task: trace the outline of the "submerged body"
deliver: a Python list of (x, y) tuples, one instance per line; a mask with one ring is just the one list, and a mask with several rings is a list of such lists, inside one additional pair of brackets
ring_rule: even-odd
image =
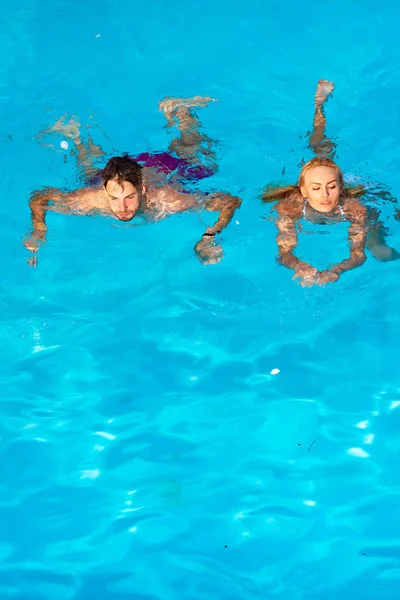
[(214, 154), (210, 151), (210, 139), (198, 132), (199, 123), (190, 110), (195, 106), (207, 104), (210, 99), (195, 98), (191, 100), (167, 100), (159, 105), (171, 126), (175, 121), (181, 133), (180, 138), (171, 143), (171, 153), (147, 154), (138, 157), (144, 166), (129, 156), (115, 157), (109, 161), (103, 171), (97, 173), (93, 166), (94, 153), (90, 157), (90, 150), (83, 145), (78, 134), (73, 137), (77, 152), (79, 166), (83, 168), (90, 185), (68, 192), (53, 188), (46, 188), (33, 194), (29, 203), (32, 214), (32, 230), (23, 243), (34, 254), (31, 264), (36, 266), (36, 252), (45, 239), (47, 230), (46, 219), (47, 211), (84, 216), (99, 216), (115, 218), (127, 223), (140, 214), (146, 221), (156, 221), (177, 213), (193, 210), (220, 211), (219, 216), (215, 224), (207, 229), (195, 246), (196, 255), (206, 264), (217, 263), (222, 257), (222, 249), (213, 239), (226, 226), (241, 203), (240, 199), (224, 192), (210, 194), (194, 193), (185, 189), (185, 184), (212, 175), (216, 169)]
[[(277, 223), (278, 231), (277, 241), (279, 254), (279, 263), (295, 271), (294, 277), (299, 279), (303, 285), (322, 284), (335, 281), (345, 272), (363, 264), (366, 259), (365, 250), (367, 211), (360, 201), (341, 192), (339, 182), (332, 178), (334, 169), (327, 167), (318, 167), (310, 170), (308, 175), (319, 182), (319, 188), (313, 180), (313, 200), (303, 197), (302, 193), (295, 191), (278, 202), (276, 208), (278, 215)], [(306, 219), (313, 223), (337, 223), (341, 221), (349, 221), (348, 239), (350, 248), (350, 257), (324, 271), (319, 272), (316, 268), (296, 257), (294, 253), (298, 243), (297, 224), (302, 219)], [(324, 183), (324, 178), (328, 179), (329, 183)], [(313, 202), (316, 198), (319, 193), (317, 201)]]
[[(283, 266), (294, 270), (294, 276), (304, 286), (317, 284), (321, 285), (338, 280), (341, 274), (362, 265), (366, 261), (365, 247), (379, 260), (393, 260), (399, 257), (398, 253), (385, 244), (382, 224), (376, 222), (377, 210), (372, 215), (358, 198), (365, 192), (362, 187), (346, 187), (343, 180), (343, 175), (339, 167), (330, 157), (334, 155), (334, 146), (325, 135), (326, 120), (323, 111), (324, 104), (333, 90), (333, 83), (320, 79), (315, 96), (315, 111), (313, 129), (310, 135), (310, 146), (317, 156), (303, 166), (300, 173), (298, 184), (279, 188), (266, 188), (262, 198), (265, 202), (277, 201), (276, 210), (278, 215), (276, 222), (278, 230), (277, 241), (279, 256), (278, 260)], [(345, 220), (349, 223), (348, 238), (350, 253), (349, 257), (323, 271), (319, 271), (313, 266), (297, 257), (295, 253), (298, 242), (299, 223), (303, 218), (313, 223), (337, 223)]]

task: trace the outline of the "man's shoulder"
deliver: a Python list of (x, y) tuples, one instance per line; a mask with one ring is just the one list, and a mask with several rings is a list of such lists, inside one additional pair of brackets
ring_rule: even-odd
[(94, 187), (90, 186), (86, 186), (77, 189), (70, 194), (76, 198), (98, 199), (99, 198), (106, 199), (106, 194), (103, 188), (98, 186)]
[(71, 207), (73, 209), (85, 212), (94, 211), (109, 212), (108, 207), (109, 209), (106, 193), (102, 187), (86, 187), (79, 188), (68, 194), (66, 201)]

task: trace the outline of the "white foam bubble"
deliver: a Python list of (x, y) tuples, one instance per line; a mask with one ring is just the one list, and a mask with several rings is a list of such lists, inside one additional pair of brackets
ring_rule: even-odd
[(272, 375), (276, 375), (280, 373), (280, 369), (276, 368), (275, 368), (271, 370), (270, 374)]
[(67, 150), (69, 146), (67, 141), (63, 140), (62, 142), (61, 140), (60, 147), (63, 149)]

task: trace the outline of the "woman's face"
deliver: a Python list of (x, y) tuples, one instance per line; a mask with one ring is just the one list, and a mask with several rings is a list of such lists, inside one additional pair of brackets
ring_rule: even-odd
[(300, 188), (303, 197), (307, 199), (312, 208), (320, 212), (324, 213), (332, 211), (338, 203), (341, 191), (341, 187), (337, 170), (333, 167), (319, 166), (306, 170), (303, 177), (303, 184)]

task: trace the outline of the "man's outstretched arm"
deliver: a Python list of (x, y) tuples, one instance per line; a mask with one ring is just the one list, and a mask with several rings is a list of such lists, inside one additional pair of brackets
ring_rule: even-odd
[(215, 242), (215, 235), (219, 234), (230, 222), (235, 212), (241, 205), (241, 201), (239, 198), (226, 193), (217, 193), (209, 197), (204, 203), (204, 208), (209, 211), (215, 212), (219, 211), (218, 219), (213, 226), (207, 228), (200, 241), (195, 246), (195, 252), (199, 259), (205, 264), (213, 264), (219, 262), (223, 255), (222, 247)]
[[(67, 194), (56, 188), (45, 188), (45, 189), (35, 192), (31, 197), (29, 204), (31, 211), (32, 227), (30, 231), (25, 237), (23, 242), (26, 248), (35, 255), (41, 244), (45, 242), (47, 229), (46, 220), (46, 212), (53, 203), (58, 203), (63, 200)], [(31, 262), (34, 267), (36, 264), (36, 255)]]

